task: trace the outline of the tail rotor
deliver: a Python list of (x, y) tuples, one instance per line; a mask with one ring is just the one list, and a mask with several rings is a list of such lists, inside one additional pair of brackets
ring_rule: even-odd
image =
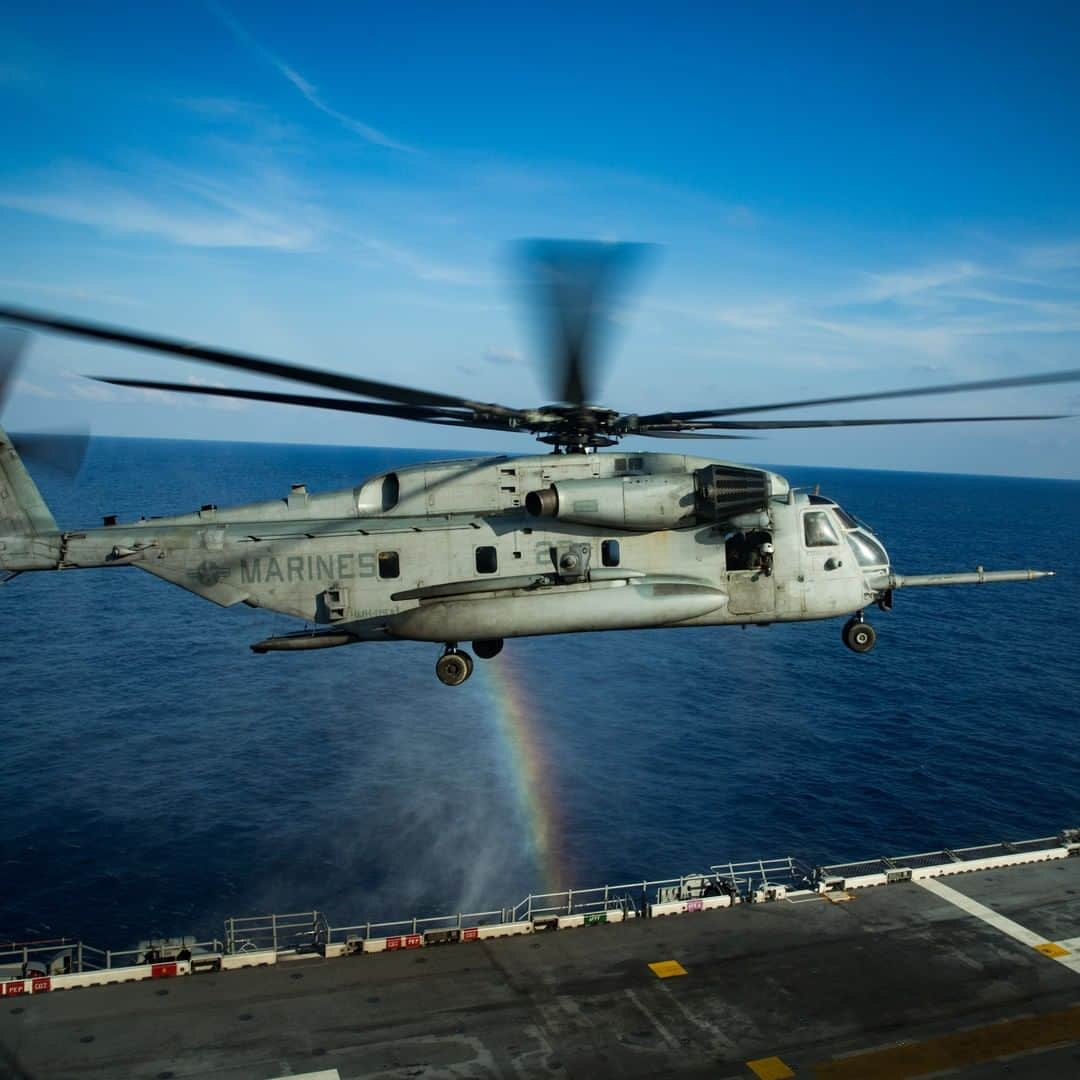
[[(72, 479), (79, 473), (88, 447), (89, 435), (85, 429), (69, 429), (61, 431), (7, 435), (7, 440), (19, 456), (34, 464), (53, 469)], [(11, 327), (0, 327), (0, 415), (12, 389), (30, 339), (28, 332)]]

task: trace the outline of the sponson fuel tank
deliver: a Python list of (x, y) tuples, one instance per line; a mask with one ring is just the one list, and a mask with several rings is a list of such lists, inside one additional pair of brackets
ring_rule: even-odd
[(626, 581), (583, 584), (530, 590), (518, 589), (494, 595), (462, 596), (425, 602), (386, 620), (389, 635), (436, 642), (499, 638), (571, 632), (587, 629), (615, 629), (642, 628), (671, 624), (705, 615), (723, 606), (727, 601), (726, 592), (705, 582), (671, 576), (651, 576)]
[(763, 470), (715, 464), (688, 473), (562, 480), (527, 494), (524, 506), (533, 517), (551, 517), (568, 523), (644, 531), (679, 528), (695, 524), (726, 522), (740, 515), (766, 509), (772, 491), (771, 474)]

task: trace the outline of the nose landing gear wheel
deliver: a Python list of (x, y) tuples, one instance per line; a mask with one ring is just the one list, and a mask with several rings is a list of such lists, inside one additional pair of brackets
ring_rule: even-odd
[(472, 646), (474, 651), (479, 658), (487, 660), (492, 659), (500, 653), (503, 647), (503, 638), (477, 640), (472, 642)]
[(450, 686), (459, 686), (467, 680), (473, 671), (473, 662), (469, 654), (451, 647), (439, 659), (436, 664), (436, 675), (443, 684)]
[(876, 642), (876, 633), (871, 625), (857, 618), (853, 618), (846, 623), (843, 629), (842, 635), (845, 645), (854, 652), (861, 653), (869, 652), (874, 646)]

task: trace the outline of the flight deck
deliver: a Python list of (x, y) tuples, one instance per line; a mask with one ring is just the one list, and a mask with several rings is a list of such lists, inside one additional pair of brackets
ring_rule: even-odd
[(1062, 1077), (1080, 1074), (1080, 856), (1075, 832), (1036, 847), (1005, 845), (990, 869), (967, 869), (963, 851), (908, 859), (820, 868), (809, 887), (794, 889), (744, 877), (752, 892), (709, 888), (710, 883), (734, 880), (719, 872), (654, 891), (647, 911), (605, 901), (618, 920), (589, 919), (563, 924), (534, 910), (531, 925), (510, 908), (489, 929), (505, 928), (511, 936), (425, 931), (415, 935), (327, 934), (315, 945), (237, 948), (220, 954), (188, 948), (186, 960), (156, 963), (152, 979), (57, 992), (65, 976), (55, 976), (49, 992), (16, 991), (0, 999), (0, 1075), (7, 1077), (268, 1080), (280, 1077), (626, 1077), (695, 1076), (839, 1080), (941, 1075), (971, 1077)]

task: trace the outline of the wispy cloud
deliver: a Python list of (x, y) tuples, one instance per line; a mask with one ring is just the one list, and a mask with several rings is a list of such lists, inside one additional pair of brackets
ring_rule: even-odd
[[(771, 282), (740, 287), (741, 303), (728, 294), (714, 302), (702, 296), (655, 302), (648, 306), (659, 315), (691, 319), (720, 328), (710, 351), (695, 351), (696, 356), (743, 354), (778, 370), (890, 371), (912, 375), (947, 372), (954, 379), (974, 378), (989, 371), (1029, 370), (1065, 363), (1064, 344), (1080, 331), (1080, 285), (1069, 265), (1070, 243), (1036, 253), (1005, 248), (906, 265), (898, 264), (869, 271), (864, 267), (831, 265), (826, 282), (793, 266), (780, 298)], [(1001, 352), (1006, 339), (1012, 352)], [(1017, 354), (1018, 342), (1023, 342), (1023, 355)], [(1038, 261), (1039, 273), (1030, 270)]]
[(212, 133), (199, 132), (204, 145), (221, 147), (230, 145), (229, 138), (238, 137), (242, 140), (239, 144), (248, 155), (256, 146), (276, 151), (305, 149), (308, 141), (299, 126), (282, 119), (269, 106), (239, 98), (217, 97), (182, 97), (170, 98), (172, 105), (200, 119)]
[(956, 328), (941, 325), (929, 327), (913, 327), (891, 323), (806, 317), (799, 320), (802, 327), (820, 331), (826, 335), (844, 339), (868, 346), (904, 349), (918, 354), (939, 357), (949, 354), (956, 342)]
[(377, 128), (330, 106), (322, 97), (317, 87), (261, 44), (228, 12), (214, 3), (209, 3), (208, 7), (223, 23), (240, 43), (252, 51), (271, 66), (293, 86), (309, 104), (351, 132), (378, 146), (402, 152), (415, 153), (416, 149), (392, 138)]
[(518, 366), (525, 363), (523, 356), (517, 351), (511, 349), (489, 348), (483, 353), (483, 360), (489, 364), (500, 367)]
[(1080, 239), (1067, 242), (1031, 246), (1022, 253), (1022, 261), (1029, 266), (1041, 269), (1074, 269), (1080, 267)]
[(22, 378), (17, 378), (13, 384), (13, 388), (16, 393), (20, 393), (43, 399), (54, 400), (58, 399), (61, 395), (48, 388)]
[(868, 275), (869, 283), (861, 293), (861, 299), (867, 302), (879, 302), (893, 300), (901, 300), (932, 292), (943, 286), (949, 285), (978, 276), (982, 273), (978, 265), (971, 261), (962, 260), (951, 263)]
[(174, 99), (176, 104), (193, 112), (208, 116), (220, 118), (233, 118), (249, 116), (253, 111), (261, 111), (260, 107), (243, 100), (217, 97), (179, 97)]
[(23, 292), (92, 303), (103, 303), (124, 306), (141, 306), (141, 301), (131, 297), (106, 290), (97, 285), (70, 285), (49, 283), (17, 278), (0, 278), (0, 287), (7, 295)]
[[(23, 185), (0, 189), (0, 207), (117, 232), (150, 234), (180, 245), (214, 248), (235, 247), (297, 251), (315, 248), (320, 230), (311, 213), (297, 213), (297, 206), (258, 201), (259, 184), (226, 184), (216, 179), (198, 180), (187, 175), (182, 181), (168, 175), (166, 170), (147, 170), (135, 175), (77, 166), (35, 177)], [(244, 199), (231, 193), (238, 189), (249, 192)]]
[(379, 239), (350, 233), (349, 238), (354, 244), (387, 261), (403, 266), (422, 280), (457, 285), (477, 285), (487, 283), (490, 279), (489, 275), (458, 265), (442, 262), (408, 248), (388, 243)]
[[(200, 394), (188, 394), (151, 388), (119, 386), (101, 382), (70, 369), (63, 369), (53, 378), (51, 386), (28, 382), (21, 378), (15, 382), (15, 388), (35, 397), (119, 404), (142, 404), (167, 405), (173, 408), (188, 408), (235, 412), (247, 410), (250, 403), (241, 400)], [(189, 375), (186, 381), (193, 387), (209, 386), (223, 388), (224, 384)]]

